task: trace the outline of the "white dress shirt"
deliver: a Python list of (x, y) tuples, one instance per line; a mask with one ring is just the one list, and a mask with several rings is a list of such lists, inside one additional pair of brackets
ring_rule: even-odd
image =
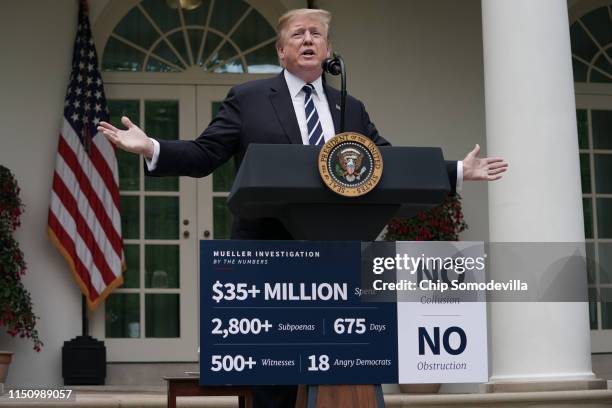
[[(284, 69), (284, 75), (289, 91), (298, 123), (302, 139), (303, 144), (307, 145), (309, 144), (307, 124), (305, 109), (305, 93), (302, 88), (306, 85), (306, 82), (288, 71)], [(324, 140), (327, 141), (336, 135), (331, 113), (329, 107), (322, 83), (322, 78), (320, 77), (311, 83), (314, 88), (312, 93), (312, 97), (323, 131)]]

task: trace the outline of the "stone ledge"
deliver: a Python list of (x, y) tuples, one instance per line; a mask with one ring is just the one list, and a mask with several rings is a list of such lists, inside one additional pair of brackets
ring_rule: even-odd
[(497, 393), (475, 394), (442, 394), (422, 396), (399, 394), (385, 396), (385, 401), (389, 407), (427, 407), (444, 408), (473, 407), (536, 408), (571, 408), (575, 407), (590, 408), (609, 408), (612, 404), (612, 390), (583, 390), (581, 391), (555, 391), (533, 392)]
[(586, 380), (547, 381), (532, 381), (510, 382), (495, 382), (487, 383), (482, 385), (482, 392), (487, 393), (502, 393), (525, 392), (565, 391), (594, 390), (603, 390), (607, 389), (607, 381), (602, 379), (588, 379)]
[[(425, 395), (391, 394), (384, 395), (386, 406), (390, 408), (457, 408), (461, 407), (492, 408), (498, 407), (509, 408), (609, 408), (612, 404), (612, 390), (586, 390), (584, 391), (527, 392), (480, 394), (439, 394)], [(38, 403), (21, 402), (17, 404), (0, 403), (0, 407), (31, 408), (45, 407), (52, 408), (58, 407), (115, 408), (165, 408), (167, 399), (165, 394), (157, 392), (151, 393), (146, 393), (133, 390), (121, 392), (109, 391), (104, 392), (89, 390), (77, 391), (76, 402), (66, 403)], [(237, 406), (237, 397), (180, 397), (177, 401), (178, 407), (202, 407), (229, 408)]]

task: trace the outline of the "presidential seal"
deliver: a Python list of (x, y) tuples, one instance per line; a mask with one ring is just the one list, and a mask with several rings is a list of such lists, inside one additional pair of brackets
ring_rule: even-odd
[(383, 166), (382, 157), (378, 148), (369, 138), (360, 134), (351, 132), (346, 132), (337, 135), (324, 144), (320, 152), (318, 160), (319, 171), (324, 183), (333, 191), (338, 194), (349, 197), (361, 196), (372, 190), (379, 182), (382, 174)]

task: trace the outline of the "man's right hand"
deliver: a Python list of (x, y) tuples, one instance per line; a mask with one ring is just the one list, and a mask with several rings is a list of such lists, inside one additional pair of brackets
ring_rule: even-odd
[(109, 123), (101, 121), (97, 129), (100, 132), (104, 134), (111, 143), (123, 150), (134, 153), (141, 154), (147, 159), (151, 159), (153, 157), (154, 149), (154, 145), (151, 139), (137, 126), (132, 123), (128, 117), (124, 116), (121, 119), (122, 124), (128, 129), (122, 130), (118, 129)]

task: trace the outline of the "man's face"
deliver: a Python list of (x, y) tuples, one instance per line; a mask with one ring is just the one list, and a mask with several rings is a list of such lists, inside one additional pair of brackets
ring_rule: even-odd
[(331, 51), (327, 38), (327, 33), (323, 24), (313, 17), (304, 16), (293, 18), (289, 23), (283, 33), (279, 47), (277, 50), (279, 58), (287, 70), (293, 74), (308, 82), (313, 81), (321, 75), (322, 71), (321, 65), (324, 59), (330, 56)]

